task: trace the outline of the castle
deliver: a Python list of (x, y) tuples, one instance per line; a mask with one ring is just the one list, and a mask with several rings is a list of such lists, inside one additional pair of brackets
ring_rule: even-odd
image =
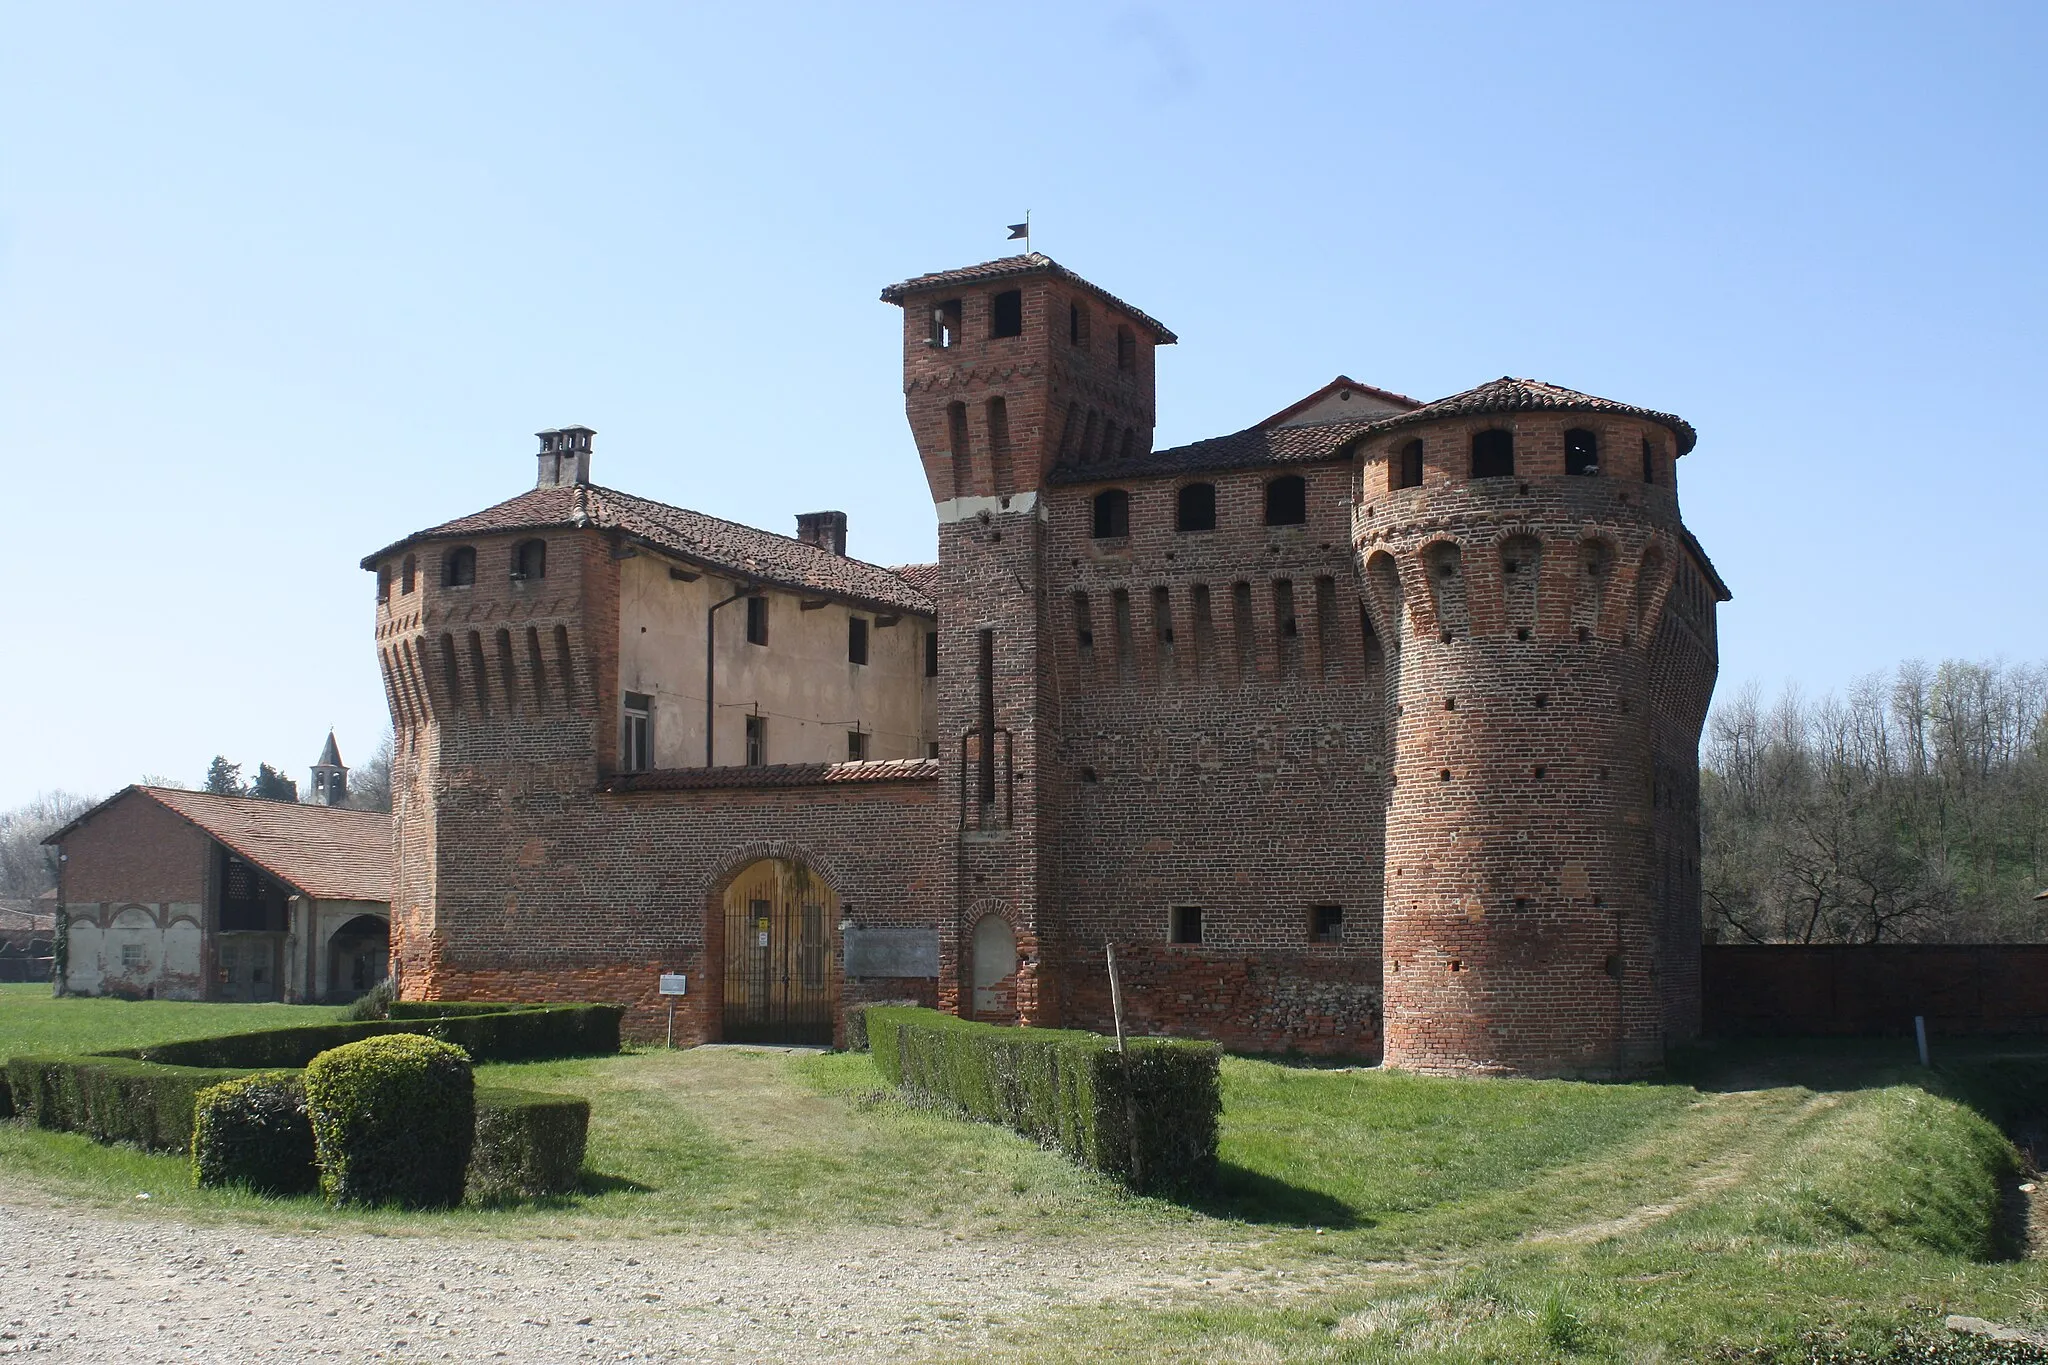
[(534, 489), (375, 552), (377, 648), (396, 729), (393, 966), (407, 998), (618, 999), (640, 1033), (658, 1033), (672, 1004), (678, 1040), (832, 1040), (860, 1003), (904, 999), (995, 1021), (1107, 1029), (1112, 1017), (1104, 945), (1115, 945), (1130, 1026), (1253, 1050), (1370, 1055), (1415, 1071), (1624, 1077), (1653, 1070), (1700, 1022), (1697, 742), (1716, 673), (1715, 608), (1729, 594), (1679, 517), (1677, 467), (1696, 437), (1683, 419), (1529, 380), (1503, 379), (1427, 404), (1342, 377), (1252, 428), (1172, 449), (1154, 449), (1154, 361), (1167, 327), (1040, 254), (905, 280), (881, 294), (902, 309), (906, 413), (940, 524), (938, 563), (887, 569), (848, 557), (843, 514), (807, 513), (786, 538), (595, 485), (589, 427), (543, 431)]

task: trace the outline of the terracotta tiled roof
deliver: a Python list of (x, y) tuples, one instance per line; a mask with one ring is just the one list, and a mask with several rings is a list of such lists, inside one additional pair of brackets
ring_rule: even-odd
[(1153, 318), (1069, 270), (1041, 253), (1033, 252), (986, 262), (976, 265), (918, 276), (885, 288), (880, 295), (883, 302), (901, 304), (912, 294), (942, 289), (957, 285), (972, 285), (1012, 278), (1046, 274), (1079, 286), (1152, 330), (1156, 344), (1174, 344), (1178, 339), (1170, 330)]
[(796, 539), (594, 485), (539, 487), (485, 510), (415, 533), (361, 561), (366, 570), (413, 542), (521, 530), (578, 526), (617, 531), (678, 559), (799, 592), (811, 592), (878, 608), (933, 616), (936, 607), (925, 593), (886, 568), (843, 556)]
[(1347, 389), (1410, 409), (1422, 406), (1421, 400), (1370, 385), (1364, 385), (1341, 374), (1327, 384), (1284, 408), (1258, 425), (1262, 428), (1274, 427), (1308, 409), (1332, 394)]
[(1533, 380), (1505, 377), (1427, 404), (1407, 414), (1385, 419), (1380, 425), (1384, 430), (1438, 419), (1522, 411), (1579, 411), (1641, 418), (1659, 423), (1672, 431), (1679, 440), (1679, 454), (1689, 453), (1696, 443), (1696, 433), (1690, 424), (1674, 415), (1630, 405)]
[(669, 769), (617, 775), (603, 781), (602, 790), (619, 793), (692, 790), (801, 787), (842, 784), (937, 780), (940, 768), (936, 759), (903, 759), (859, 762)]
[(1383, 424), (1384, 419), (1277, 428), (1256, 427), (1225, 436), (1137, 455), (1130, 459), (1084, 464), (1069, 462), (1056, 466), (1047, 477), (1054, 484), (1083, 484), (1128, 478), (1230, 470), (1317, 462), (1342, 457), (1352, 442)]
[(128, 798), (153, 800), (194, 824), (230, 850), (307, 895), (320, 899), (390, 902), (393, 878), (392, 819), (388, 814), (139, 785), (131, 786), (88, 811), (43, 841), (52, 845), (117, 802)]
[(893, 567), (890, 571), (903, 579), (920, 592), (930, 596), (934, 593), (939, 581), (939, 566), (935, 564), (907, 564)]
[(50, 933), (54, 931), (54, 910), (39, 905), (35, 900), (0, 900), (0, 934), (21, 934)]

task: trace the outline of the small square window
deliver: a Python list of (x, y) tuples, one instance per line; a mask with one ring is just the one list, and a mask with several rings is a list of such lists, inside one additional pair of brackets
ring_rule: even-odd
[(849, 617), (848, 658), (851, 663), (865, 666), (869, 661), (868, 639), (869, 635), (869, 623), (864, 617)]
[(1312, 943), (1337, 943), (1342, 941), (1343, 907), (1336, 905), (1316, 905), (1310, 909), (1309, 936)]
[(1180, 906), (1171, 908), (1169, 922), (1169, 942), (1176, 944), (1199, 944), (1203, 942), (1203, 909), (1197, 906)]
[(128, 943), (121, 946), (121, 965), (124, 970), (132, 971), (142, 968), (147, 962), (142, 944)]
[(766, 646), (768, 642), (768, 598), (760, 596), (748, 598), (746, 602), (747, 612), (746, 638), (749, 643), (760, 646)]
[(847, 732), (847, 761), (856, 762), (866, 761), (868, 755), (868, 736), (861, 731), (856, 730)]
[(933, 760), (937, 760), (940, 756), (940, 744), (936, 741), (928, 741), (926, 747), (926, 758)]

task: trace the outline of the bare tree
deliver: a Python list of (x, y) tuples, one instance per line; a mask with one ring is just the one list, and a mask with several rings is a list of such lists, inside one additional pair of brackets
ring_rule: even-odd
[(95, 804), (94, 799), (60, 791), (46, 793), (21, 806), (0, 813), (0, 897), (29, 900), (57, 886), (56, 849), (43, 846), (41, 841)]

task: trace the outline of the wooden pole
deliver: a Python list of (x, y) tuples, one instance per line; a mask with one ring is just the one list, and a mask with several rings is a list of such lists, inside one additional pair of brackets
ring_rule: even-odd
[(672, 1050), (674, 1045), (675, 999), (671, 996), (668, 1001), (667, 1022), (667, 1047)]
[(1120, 980), (1113, 943), (1106, 943), (1106, 956), (1112, 996), (1112, 1006), (1116, 1045), (1123, 1075), (1124, 1101), (1133, 1187), (1142, 1192), (1145, 1186), (1141, 1143), (1139, 1139), (1135, 1091), (1126, 1041)]

